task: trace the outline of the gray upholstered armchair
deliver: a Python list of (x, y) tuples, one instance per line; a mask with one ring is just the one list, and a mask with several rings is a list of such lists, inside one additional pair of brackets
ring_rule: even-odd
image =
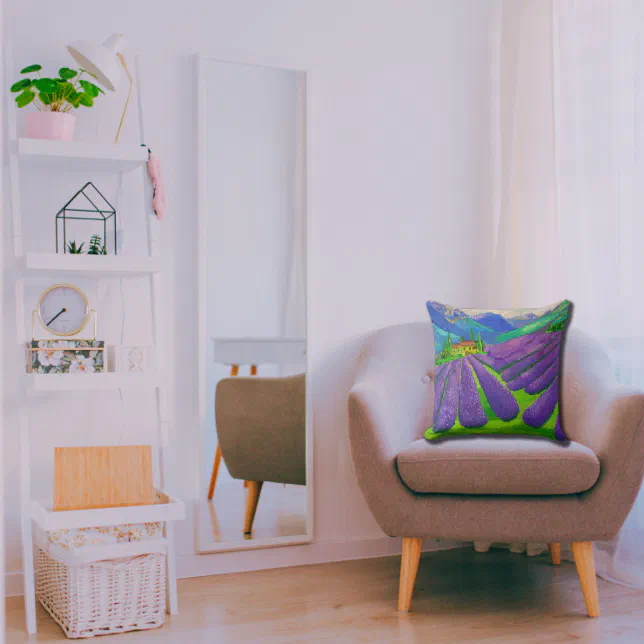
[(270, 482), (299, 485), (306, 485), (306, 407), (305, 374), (276, 378), (252, 377), (233, 377), (219, 380), (216, 390), (215, 413), (218, 438), (224, 460), (232, 477), (245, 481), (247, 490), (244, 534), (251, 531), (263, 483)]
[(560, 563), (560, 542), (571, 542), (589, 616), (599, 615), (599, 605), (591, 542), (615, 537), (633, 505), (644, 475), (644, 394), (616, 384), (608, 358), (600, 346), (586, 334), (570, 329), (564, 352), (562, 387), (563, 425), (571, 441), (568, 447), (540, 438), (456, 438), (430, 443), (421, 437), (432, 421), (433, 406), (434, 344), (430, 322), (389, 327), (372, 335), (366, 342), (360, 358), (358, 374), (349, 398), (351, 448), (358, 481), (373, 514), (386, 535), (404, 537), (398, 608), (402, 613), (409, 610), (423, 538), (494, 542), (543, 541), (549, 543), (553, 563)]

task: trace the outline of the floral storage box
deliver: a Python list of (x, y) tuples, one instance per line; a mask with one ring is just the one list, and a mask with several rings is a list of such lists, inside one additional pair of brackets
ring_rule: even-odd
[(127, 524), (112, 526), (69, 529), (63, 529), (47, 532), (46, 536), (49, 544), (56, 545), (66, 549), (75, 549), (89, 546), (108, 545), (120, 543), (155, 540), (163, 538), (163, 522), (149, 522), (140, 524)]
[(32, 340), (27, 349), (28, 353), (27, 368), (28, 373), (50, 374), (99, 373), (106, 371), (106, 350), (104, 341), (94, 340)]

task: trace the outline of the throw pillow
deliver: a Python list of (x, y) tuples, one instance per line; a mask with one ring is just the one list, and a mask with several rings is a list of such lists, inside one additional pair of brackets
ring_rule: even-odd
[(538, 435), (561, 441), (567, 441), (559, 416), (559, 373), (561, 348), (569, 311), (569, 300), (564, 300), (552, 306), (539, 309), (494, 310), (460, 309), (430, 301), (427, 305), (434, 331), (436, 369), (433, 425), (424, 434), (430, 441), (447, 435), (492, 434)]

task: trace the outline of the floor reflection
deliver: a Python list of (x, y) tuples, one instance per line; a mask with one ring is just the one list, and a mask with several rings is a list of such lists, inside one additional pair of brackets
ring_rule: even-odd
[(253, 532), (247, 536), (243, 534), (246, 497), (247, 492), (242, 481), (233, 479), (222, 462), (219, 472), (213, 500), (209, 502), (205, 497), (200, 502), (199, 520), (200, 540), (202, 548), (208, 544), (235, 543), (260, 539), (306, 535), (307, 499), (307, 490), (306, 486), (286, 485), (267, 482), (263, 485), (253, 525)]

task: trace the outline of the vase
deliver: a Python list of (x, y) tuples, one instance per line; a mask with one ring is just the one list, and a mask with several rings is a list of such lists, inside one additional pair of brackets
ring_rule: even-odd
[(26, 114), (25, 121), (25, 135), (29, 138), (54, 140), (63, 141), (72, 141), (73, 139), (76, 117), (70, 114), (58, 112), (33, 112)]

